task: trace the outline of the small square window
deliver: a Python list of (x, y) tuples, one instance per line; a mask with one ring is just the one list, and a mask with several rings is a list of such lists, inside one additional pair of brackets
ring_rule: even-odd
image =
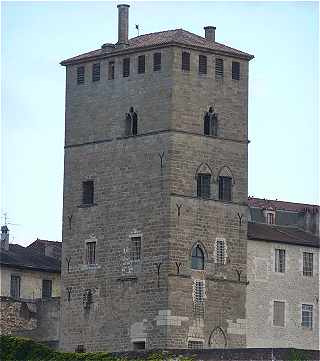
[(108, 64), (108, 80), (113, 80), (115, 76), (115, 63), (114, 61), (110, 61)]
[(226, 201), (230, 202), (232, 199), (232, 179), (231, 177), (223, 176), (219, 176), (219, 200)]
[(89, 265), (95, 265), (96, 263), (96, 242), (94, 241), (90, 242), (86, 242), (86, 263)]
[(312, 329), (313, 323), (313, 305), (303, 304), (302, 305), (302, 326), (308, 328)]
[(313, 276), (313, 253), (303, 252), (303, 275), (306, 276)]
[(210, 189), (211, 183), (211, 175), (209, 174), (198, 174), (197, 179), (197, 197), (202, 198), (210, 198), (211, 193)]
[(124, 58), (123, 61), (123, 77), (129, 77), (130, 73), (130, 58)]
[(85, 79), (85, 67), (83, 66), (81, 66), (77, 68), (77, 84), (83, 84)]
[(202, 74), (207, 74), (207, 56), (201, 55), (199, 55), (199, 73)]
[(190, 71), (190, 53), (188, 52), (182, 52), (182, 70), (186, 71)]
[(100, 79), (100, 63), (95, 63), (94, 65), (93, 63), (92, 70), (92, 80), (93, 82), (101, 80)]
[(204, 348), (203, 347), (204, 342), (199, 340), (200, 341), (193, 340), (189, 340), (188, 343), (188, 349), (200, 350)]
[(52, 296), (52, 280), (42, 280), (42, 298), (51, 298)]
[(238, 62), (232, 62), (232, 79), (236, 80), (240, 80), (240, 63)]
[(154, 71), (158, 71), (161, 70), (161, 53), (154, 53), (153, 56), (153, 69)]
[(283, 249), (275, 249), (275, 272), (284, 273), (285, 271), (285, 250)]
[(215, 78), (218, 79), (223, 79), (224, 73), (224, 66), (223, 59), (217, 58), (216, 57), (215, 64)]
[(138, 73), (140, 74), (145, 73), (145, 55), (142, 55), (138, 57)]
[(285, 325), (285, 302), (278, 301), (274, 301), (273, 323), (274, 326), (279, 326), (284, 327)]
[(92, 181), (86, 181), (84, 182), (83, 183), (83, 194), (82, 201), (84, 205), (89, 205), (94, 203), (94, 182)]

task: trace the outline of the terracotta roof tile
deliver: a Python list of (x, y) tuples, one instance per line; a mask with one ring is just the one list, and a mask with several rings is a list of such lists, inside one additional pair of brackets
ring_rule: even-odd
[[(170, 30), (141, 35), (133, 38), (129, 39), (129, 45), (124, 48), (119, 48), (115, 45), (111, 52), (112, 53), (124, 52), (130, 50), (137, 50), (141, 48), (166, 45), (175, 44), (197, 47), (239, 57), (249, 60), (253, 58), (253, 55), (238, 50), (217, 42), (213, 42), (207, 39), (195, 34), (182, 29), (177, 29), (173, 30)], [(83, 61), (102, 56), (110, 55), (110, 51), (106, 52), (105, 49), (100, 48), (65, 60), (61, 62), (62, 65), (66, 65), (70, 63)]]
[(270, 207), (274, 208), (274, 209), (290, 211), (297, 212), (301, 212), (306, 210), (307, 209), (313, 212), (318, 212), (320, 211), (320, 207), (317, 205), (298, 203), (288, 202), (275, 200), (271, 200), (251, 197), (248, 197), (248, 203), (249, 207), (265, 208)]

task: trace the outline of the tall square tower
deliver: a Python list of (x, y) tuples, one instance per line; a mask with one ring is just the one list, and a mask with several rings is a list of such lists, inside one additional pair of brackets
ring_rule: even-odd
[(62, 301), (61, 348), (71, 351), (75, 349), (117, 351), (147, 348), (182, 348), (245, 347), (246, 241), (247, 229), (248, 63), (254, 56), (215, 42), (215, 27), (205, 27), (205, 38), (181, 29), (152, 33), (128, 39), (128, 5), (118, 5), (119, 17), (118, 43), (104, 45), (99, 49), (61, 62), (66, 67), (65, 160), (63, 227)]

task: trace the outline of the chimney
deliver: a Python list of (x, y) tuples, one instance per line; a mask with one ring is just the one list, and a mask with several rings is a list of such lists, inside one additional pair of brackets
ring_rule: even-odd
[(210, 41), (215, 42), (215, 33), (216, 27), (212, 26), (206, 26), (205, 28), (204, 26), (205, 34), (205, 38)]
[(118, 40), (117, 44), (120, 45), (127, 45), (128, 43), (128, 27), (129, 9), (130, 5), (124, 4), (119, 4), (118, 6), (117, 4), (118, 12)]
[(7, 226), (5, 225), (1, 227), (1, 249), (7, 250), (8, 252), (9, 248), (9, 230)]

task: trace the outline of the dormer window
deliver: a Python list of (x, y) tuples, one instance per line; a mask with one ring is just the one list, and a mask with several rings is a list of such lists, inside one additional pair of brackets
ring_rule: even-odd
[(269, 224), (275, 224), (275, 214), (270, 212), (269, 212), (267, 213), (266, 214), (266, 223)]

